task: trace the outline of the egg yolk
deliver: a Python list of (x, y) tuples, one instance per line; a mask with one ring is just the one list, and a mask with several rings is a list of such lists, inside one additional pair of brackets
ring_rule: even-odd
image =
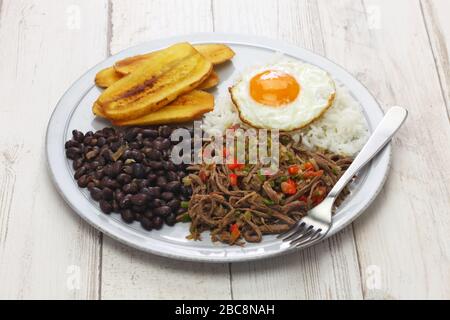
[(250, 81), (250, 94), (253, 99), (259, 103), (270, 106), (279, 106), (290, 103), (296, 99), (300, 91), (300, 86), (294, 77), (281, 71), (275, 70), (268, 70), (254, 76)]

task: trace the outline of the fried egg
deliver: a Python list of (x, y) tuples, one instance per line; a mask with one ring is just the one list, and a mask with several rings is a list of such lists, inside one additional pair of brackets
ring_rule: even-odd
[(231, 98), (239, 113), (241, 120), (249, 125), (257, 128), (276, 129), (283, 131), (290, 131), (302, 128), (319, 118), (333, 103), (336, 91), (334, 82), (327, 72), (318, 67), (305, 63), (285, 59), (280, 61), (255, 68), (242, 74), (239, 80), (230, 89)]

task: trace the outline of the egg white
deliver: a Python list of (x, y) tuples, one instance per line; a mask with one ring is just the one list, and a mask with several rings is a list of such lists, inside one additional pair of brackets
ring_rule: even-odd
[[(271, 64), (267, 64), (243, 73), (238, 81), (230, 90), (231, 97), (238, 111), (242, 121), (254, 127), (272, 129), (278, 129), (282, 131), (290, 131), (302, 128), (320, 117), (332, 104), (334, 100), (336, 90), (334, 81), (327, 72), (318, 67), (305, 63), (288, 60), (284, 60)], [(267, 70), (278, 70), (288, 74), (296, 79), (301, 88), (299, 94), (295, 100), (287, 104), (275, 107), (266, 105), (259, 103), (252, 98), (250, 94), (250, 80), (256, 75)]]

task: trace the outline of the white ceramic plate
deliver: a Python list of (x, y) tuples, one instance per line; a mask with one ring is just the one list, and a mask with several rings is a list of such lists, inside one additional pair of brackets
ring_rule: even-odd
[[(161, 230), (148, 232), (141, 228), (137, 222), (130, 225), (122, 222), (118, 214), (105, 215), (101, 212), (97, 203), (91, 199), (87, 191), (78, 187), (74, 179), (71, 163), (65, 156), (64, 142), (70, 138), (72, 129), (84, 131), (101, 129), (109, 124), (94, 117), (91, 111), (92, 104), (101, 91), (94, 84), (95, 74), (101, 69), (112, 65), (115, 61), (130, 56), (160, 49), (177, 42), (186, 41), (193, 43), (226, 43), (237, 53), (231, 63), (227, 63), (217, 68), (221, 81), (217, 89), (212, 90), (215, 95), (227, 94), (227, 88), (239, 72), (253, 65), (266, 62), (272, 58), (274, 52), (281, 52), (287, 55), (320, 67), (329, 72), (333, 78), (345, 85), (351, 93), (361, 104), (371, 131), (382, 118), (383, 112), (375, 100), (363, 85), (341, 67), (323, 57), (301, 48), (278, 41), (250, 36), (210, 33), (183, 36), (152, 41), (125, 50), (105, 60), (87, 72), (72, 85), (59, 101), (52, 115), (48, 125), (46, 141), (48, 163), (51, 175), (59, 192), (76, 213), (96, 228), (111, 237), (138, 249), (159, 255), (184, 260), (212, 262), (231, 262), (251, 260), (269, 257), (290, 251), (287, 245), (273, 236), (265, 236), (261, 243), (253, 244), (248, 243), (243, 247), (212, 243), (208, 234), (204, 233), (202, 241), (190, 241), (185, 238), (188, 233), (188, 224), (179, 223), (172, 227), (165, 226)], [(341, 205), (333, 220), (333, 224), (328, 237), (342, 229), (363, 212), (374, 199), (380, 190), (388, 173), (390, 160), (390, 145), (361, 173), (357, 182), (353, 184), (351, 196)]]

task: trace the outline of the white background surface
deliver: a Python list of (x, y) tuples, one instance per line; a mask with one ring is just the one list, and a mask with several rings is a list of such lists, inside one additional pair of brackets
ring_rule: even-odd
[[(449, 104), (450, 100), (450, 68), (449, 64), (450, 24), (445, 14), (450, 12), (450, 2), (445, 0), (348, 1), (302, 0), (263, 0), (129, 1), (109, 0), (62, 1), (0, 0), (0, 298), (72, 298), (76, 299), (151, 298), (237, 299), (242, 298), (351, 298), (355, 299), (450, 298), (450, 148)], [(345, 67), (370, 89), (384, 109), (395, 104), (406, 106), (410, 112), (408, 120), (393, 142), (393, 164), (390, 176), (382, 193), (361, 218), (342, 232), (319, 245), (301, 252), (260, 262), (210, 265), (174, 261), (139, 252), (101, 235), (73, 213), (55, 191), (45, 168), (44, 138), (47, 121), (59, 98), (73, 81), (89, 68), (112, 53), (141, 42), (168, 36), (201, 31), (232, 32), (259, 35), (287, 41), (324, 55)]]

